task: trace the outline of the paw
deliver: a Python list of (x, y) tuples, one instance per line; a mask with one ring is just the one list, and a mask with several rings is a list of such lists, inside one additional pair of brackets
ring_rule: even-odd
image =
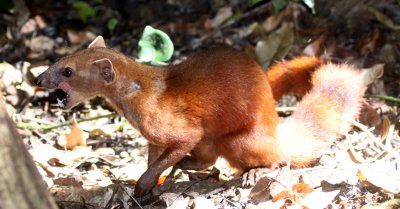
[(268, 173), (272, 171), (271, 169), (267, 168), (253, 168), (255, 169), (251, 169), (243, 173), (241, 177), (242, 186), (246, 188), (252, 187), (264, 176)]
[(145, 195), (150, 193), (152, 189), (156, 186), (158, 178), (159, 177), (151, 177), (153, 176), (146, 173), (148, 172), (145, 172), (139, 179), (135, 187), (134, 193), (134, 197), (141, 197)]

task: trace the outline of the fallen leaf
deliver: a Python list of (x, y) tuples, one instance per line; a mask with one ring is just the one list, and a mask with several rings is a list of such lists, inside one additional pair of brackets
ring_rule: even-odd
[(58, 167), (62, 167), (67, 166), (59, 161), (61, 160), (57, 158), (52, 157), (54, 158), (50, 158), (47, 162), (50, 166)]
[(82, 187), (83, 183), (82, 178), (79, 176), (71, 176), (63, 178), (58, 178), (53, 180), (55, 184), (62, 186), (69, 186), (78, 187)]
[(188, 208), (189, 203), (190, 199), (191, 198), (187, 197), (183, 199), (180, 199), (182, 198), (176, 200), (168, 207), (166, 208), (169, 209), (184, 209)]
[(267, 177), (263, 177), (259, 180), (258, 180), (254, 187), (251, 190), (250, 195), (249, 193), (249, 198), (252, 202), (257, 204), (271, 199), (270, 188), (270, 186), (273, 180)]
[(382, 127), (380, 131), (381, 142), (383, 142), (387, 137), (389, 132), (390, 126), (390, 122), (387, 116), (384, 116), (382, 124)]
[(324, 45), (323, 45), (326, 39), (326, 37), (325, 35), (321, 35), (320, 37), (313, 41), (304, 48), (303, 53), (304, 55), (311, 56), (317, 56), (322, 54), (325, 49), (324, 50)]
[(268, 67), (274, 61), (279, 60), (284, 58), (292, 46), (294, 39), (294, 32), (292, 23), (284, 22), (281, 27), (259, 41), (256, 45), (255, 52), (257, 60), (261, 64), (264, 69)]
[(194, 199), (193, 205), (193, 209), (205, 209), (203, 208), (212, 209), (217, 209), (217, 208), (211, 199), (208, 199), (204, 197), (199, 196)]
[(316, 189), (312, 192), (308, 194), (303, 198), (299, 199), (298, 203), (302, 205), (304, 209), (305, 208), (314, 209), (327, 208), (328, 205), (333, 202), (335, 198), (339, 193), (341, 191), (337, 190), (328, 192), (322, 192), (322, 188), (317, 188), (319, 189)]
[(288, 191), (283, 191), (279, 193), (272, 198), (272, 202), (275, 202), (279, 200), (283, 200), (291, 198), (293, 198), (293, 194), (292, 194)]
[(70, 29), (68, 29), (66, 30), (69, 42), (73, 45), (80, 46), (93, 40), (97, 37), (96, 36), (94, 33), (87, 31), (78, 31)]
[(100, 147), (95, 150), (95, 153), (111, 162), (116, 160), (116, 154), (114, 149), (113, 148), (105, 147)]
[[(389, 192), (394, 193), (400, 193), (400, 180), (399, 176), (394, 174), (392, 175), (389, 174), (390, 170), (386, 172), (375, 164), (369, 166), (361, 165), (359, 166), (359, 170), (358, 174), (357, 174), (364, 186), (374, 189), (374, 187), (383, 189)], [(388, 167), (390, 166), (387, 166), (383, 165), (383, 166)]]
[(371, 203), (363, 206), (361, 209), (396, 209), (400, 208), (400, 199), (393, 199), (382, 203)]
[(83, 136), (83, 130), (79, 128), (78, 124), (75, 118), (76, 117), (73, 117), (72, 122), (71, 130), (69, 134), (65, 135), (65, 137), (61, 137), (58, 141), (57, 139), (57, 145), (63, 148), (65, 148), (69, 150), (73, 150), (74, 149), (78, 146), (82, 146), (86, 147), (86, 140)]
[(308, 184), (301, 183), (297, 183), (299, 184), (296, 184), (292, 186), (292, 190), (296, 195), (297, 196), (303, 196), (303, 197), (308, 194), (314, 191), (313, 187), (312, 189)]
[(368, 85), (373, 83), (379, 79), (380, 78), (381, 78), (384, 72), (384, 64), (375, 64), (375, 65), (369, 68), (366, 68), (362, 69), (361, 74), (362, 77), (365, 84)]
[(158, 185), (162, 185), (165, 181), (167, 177), (168, 176), (162, 175), (164, 176), (160, 176), (158, 179), (157, 185), (158, 183)]
[(394, 30), (400, 30), (400, 25), (396, 25), (390, 18), (383, 13), (377, 9), (371, 6), (370, 5), (367, 9), (368, 11), (374, 15), (375, 15), (376, 19), (383, 24), (390, 28)]
[(216, 28), (222, 24), (229, 18), (233, 15), (232, 8), (233, 7), (227, 6), (219, 9), (216, 15), (213, 19), (210, 20), (211, 26), (214, 28)]
[(32, 51), (37, 52), (52, 51), (56, 44), (54, 40), (46, 36), (40, 35), (36, 37), (35, 37), (30, 40), (29, 46)]
[(89, 136), (94, 137), (109, 137), (111, 136), (102, 130), (103, 129), (96, 128), (89, 132)]

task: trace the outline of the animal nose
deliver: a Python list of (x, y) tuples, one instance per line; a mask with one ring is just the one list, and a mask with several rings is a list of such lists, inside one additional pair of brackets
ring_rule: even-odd
[(40, 77), (38, 77), (34, 79), (34, 83), (38, 86), (41, 86), (42, 80)]

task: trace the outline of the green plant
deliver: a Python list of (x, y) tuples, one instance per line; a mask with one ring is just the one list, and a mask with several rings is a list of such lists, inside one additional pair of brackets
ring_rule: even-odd
[(116, 18), (113, 18), (109, 19), (107, 23), (107, 27), (111, 34), (113, 34), (114, 30), (118, 23), (118, 20)]
[[(271, 1), (275, 9), (276, 13), (277, 13), (287, 6), (289, 0), (272, 0)], [(307, 7), (311, 9), (312, 13), (315, 14), (315, 4), (314, 0), (290, 0), (290, 1), (296, 2), (300, 2), (307, 6)], [(266, 1), (264, 0), (248, 0), (248, 5), (251, 7), (261, 2)]]
[(154, 64), (161, 64), (169, 60), (172, 56), (174, 49), (173, 43), (167, 34), (160, 30), (154, 28), (150, 26), (146, 26), (140, 40), (138, 44), (139, 46), (139, 54), (138, 52), (139, 61), (144, 62), (150, 62)]
[(89, 18), (94, 17), (96, 14), (95, 9), (86, 2), (84, 1), (75, 1), (73, 4), (73, 8), (77, 10), (79, 18), (85, 23), (87, 22)]

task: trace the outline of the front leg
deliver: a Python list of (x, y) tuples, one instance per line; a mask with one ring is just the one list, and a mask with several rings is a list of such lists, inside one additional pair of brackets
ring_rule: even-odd
[(166, 148), (162, 147), (156, 145), (150, 144), (148, 146), (148, 167), (156, 161), (162, 154), (165, 150), (165, 149)]
[(135, 187), (134, 197), (138, 197), (143, 196), (151, 191), (151, 189), (155, 187), (158, 179), (161, 174), (165, 170), (169, 167), (174, 165), (178, 162), (190, 152), (201, 138), (197, 140), (188, 141), (184, 142), (180, 141), (177, 145), (166, 148), (159, 158), (152, 163), (147, 170), (139, 179)]

